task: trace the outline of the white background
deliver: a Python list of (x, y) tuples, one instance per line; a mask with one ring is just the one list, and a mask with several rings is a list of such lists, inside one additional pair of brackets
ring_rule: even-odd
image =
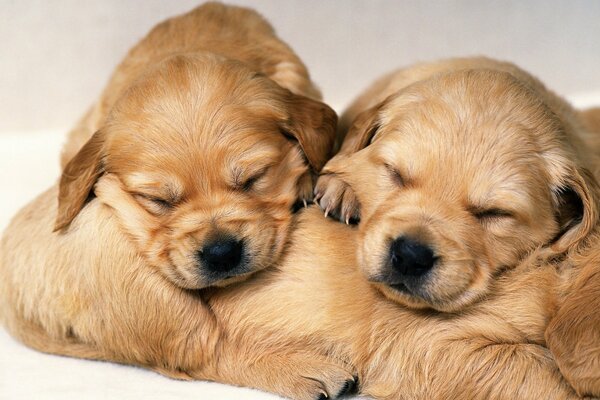
[[(321, 0), (233, 0), (232, 4), (251, 5), (269, 19), (281, 37), (292, 46), (309, 67), (314, 79), (322, 88), (327, 101), (338, 110), (377, 76), (392, 69), (418, 61), (453, 56), (483, 54), (512, 61), (537, 75), (552, 88), (565, 95), (600, 89), (600, 1), (592, 0), (463, 1)], [(111, 71), (130, 47), (158, 22), (172, 15), (187, 11), (199, 2), (192, 0), (0, 0), (0, 130), (68, 129), (99, 94)]]

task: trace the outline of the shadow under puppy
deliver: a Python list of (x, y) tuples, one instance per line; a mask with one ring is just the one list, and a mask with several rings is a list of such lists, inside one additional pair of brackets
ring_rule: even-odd
[[(568, 297), (577, 294), (577, 286), (587, 282), (590, 300), (594, 299), (594, 271), (598, 271), (597, 254), (598, 188), (591, 171), (598, 168), (597, 155), (589, 151), (589, 116), (584, 119), (564, 101), (549, 91), (537, 80), (513, 65), (483, 58), (474, 58), (419, 65), (392, 73), (378, 81), (351, 105), (342, 122), (353, 121), (339, 152), (324, 168), (315, 191), (325, 213), (346, 221), (359, 218), (357, 262), (366, 278), (389, 299), (415, 310), (435, 310), (473, 317), (479, 307), (496, 303), (500, 292), (510, 290), (535, 304), (526, 305), (516, 299), (494, 309), (493, 314), (509, 323), (512, 318), (531, 317), (530, 329), (518, 329), (503, 340), (509, 343), (536, 343), (545, 347), (544, 330), (565, 299), (570, 306), (563, 314), (572, 320), (584, 320), (593, 310), (584, 310), (584, 301), (579, 297), (575, 311)], [(582, 354), (586, 348), (590, 354), (580, 360), (579, 371), (563, 371), (580, 394), (595, 393), (592, 386), (579, 385), (596, 379), (599, 375), (595, 318), (590, 318), (577, 332), (586, 336), (585, 344), (570, 343)], [(524, 284), (526, 277), (513, 281), (517, 273), (539, 277)], [(479, 324), (493, 326), (489, 318), (481, 314)], [(501, 332), (489, 331), (488, 336), (499, 337)], [(541, 271), (523, 272), (534, 266)]]
[[(345, 366), (329, 362), (324, 356), (288, 346), (274, 356), (266, 351), (258, 362), (246, 360), (243, 348), (226, 345), (229, 333), (215, 319), (198, 289), (235, 283), (277, 262), (283, 253), (292, 223), (292, 208), (297, 201), (312, 198), (312, 174), (318, 172), (330, 154), (337, 117), (329, 107), (306, 96), (319, 96), (299, 58), (276, 37), (270, 25), (256, 13), (247, 9), (210, 3), (158, 25), (129, 54), (117, 70), (94, 111), (72, 135), (63, 155), (68, 160), (58, 185), (44, 193), (18, 213), (6, 231), (0, 247), (0, 315), (9, 332), (29, 346), (45, 352), (141, 365), (178, 378), (212, 379), (259, 388), (289, 396), (310, 399), (342, 392), (354, 378)], [(271, 370), (286, 378), (273, 380)], [(76, 145), (84, 136), (87, 141), (83, 146)], [(87, 128), (98, 125), (94, 135)]]

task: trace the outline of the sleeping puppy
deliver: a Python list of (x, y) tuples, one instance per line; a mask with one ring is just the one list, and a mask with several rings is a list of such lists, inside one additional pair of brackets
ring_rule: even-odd
[(598, 260), (592, 254), (582, 257), (576, 254), (598, 221), (597, 188), (591, 172), (598, 176), (597, 149), (597, 135), (593, 135), (594, 110), (579, 115), (565, 102), (549, 91), (537, 80), (513, 65), (483, 58), (453, 60), (421, 65), (392, 73), (378, 81), (351, 105), (341, 124), (347, 126), (353, 121), (339, 153), (326, 165), (316, 189), (320, 204), (326, 213), (347, 221), (360, 216), (358, 258), (363, 273), (386, 297), (412, 308), (467, 313), (473, 305), (490, 297), (496, 281), (535, 251), (545, 253), (549, 260), (567, 258), (566, 263), (580, 265), (581, 274), (564, 274), (565, 284), (560, 291), (564, 305), (547, 333), (548, 341), (564, 374), (579, 392), (599, 395), (600, 357), (598, 351), (598, 321), (590, 304), (597, 303), (600, 285)]
[[(228, 334), (218, 325), (198, 289), (241, 281), (252, 274), (277, 262), (284, 250), (292, 221), (292, 208), (297, 201), (312, 197), (312, 174), (320, 170), (331, 150), (337, 117), (329, 107), (306, 96), (318, 96), (302, 62), (274, 33), (270, 25), (252, 10), (210, 3), (158, 25), (134, 48), (118, 68), (93, 113), (71, 137), (63, 155), (67, 162), (59, 183), (22, 210), (7, 229), (0, 247), (0, 314), (9, 331), (24, 343), (45, 352), (143, 365), (170, 376), (212, 379), (215, 372), (204, 367), (219, 354)], [(292, 397), (313, 399), (325, 393), (333, 397), (351, 382), (353, 374), (315, 354), (304, 351), (298, 356), (290, 346), (290, 362), (277, 371), (288, 380), (273, 380), (261, 367), (242, 358), (218, 376), (221, 380), (261, 388)], [(83, 147), (76, 144), (85, 137)], [(261, 362), (268, 363), (268, 353)]]

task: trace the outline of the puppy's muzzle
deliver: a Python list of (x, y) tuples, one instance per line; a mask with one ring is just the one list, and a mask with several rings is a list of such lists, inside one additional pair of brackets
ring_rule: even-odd
[(204, 246), (199, 253), (199, 258), (205, 268), (211, 272), (220, 273), (227, 273), (237, 268), (240, 264), (242, 260), (244, 252), (244, 245), (243, 241), (230, 238), (225, 238), (212, 241)]

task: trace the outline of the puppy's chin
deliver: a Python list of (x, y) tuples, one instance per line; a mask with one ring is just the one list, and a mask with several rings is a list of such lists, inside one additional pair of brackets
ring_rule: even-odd
[(411, 294), (402, 284), (396, 285), (391, 285), (383, 283), (372, 283), (385, 297), (408, 308), (418, 310), (429, 309), (441, 312), (450, 313), (454, 313), (462, 311), (477, 302), (484, 297), (484, 293), (475, 291), (470, 289), (460, 293), (457, 298), (450, 300), (443, 300), (428, 296), (427, 298)]
[(240, 283), (245, 281), (256, 272), (260, 271), (259, 270), (255, 270), (247, 273), (219, 280), (209, 286), (216, 287), (224, 287), (235, 284)]

